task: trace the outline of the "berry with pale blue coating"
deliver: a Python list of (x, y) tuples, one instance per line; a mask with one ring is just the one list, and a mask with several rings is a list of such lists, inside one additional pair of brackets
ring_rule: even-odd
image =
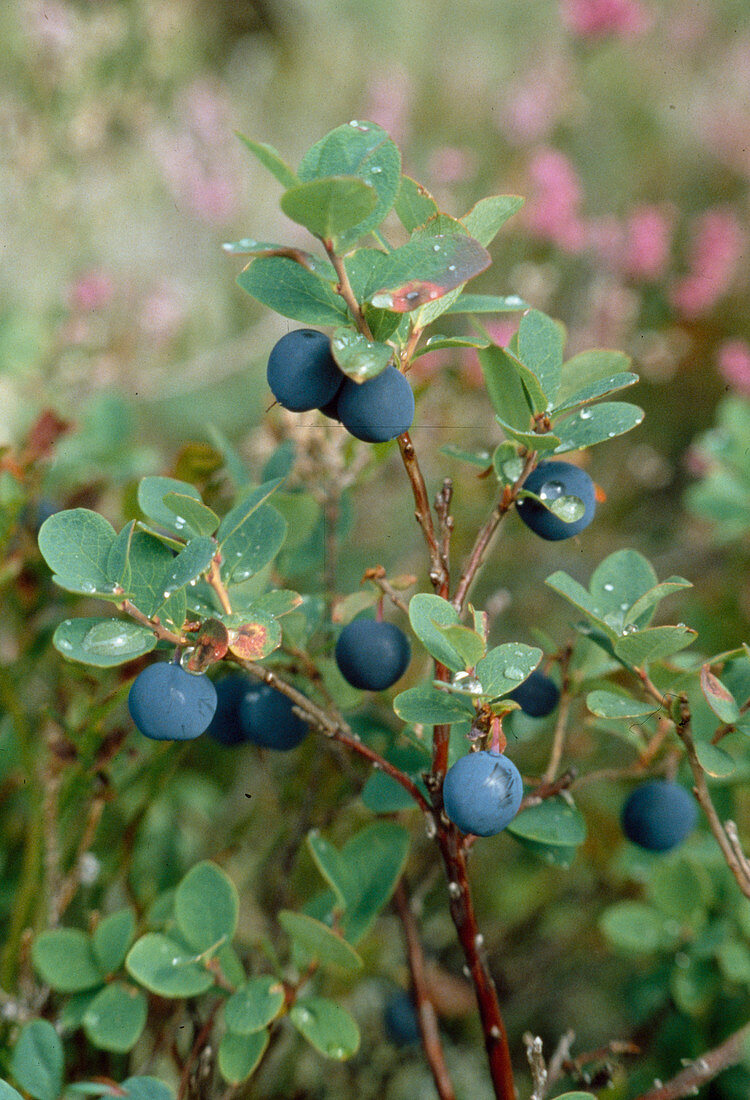
[(413, 391), (405, 376), (395, 367), (391, 365), (374, 378), (364, 383), (355, 383), (349, 379), (345, 380), (337, 398), (336, 413), (344, 427), (356, 438), (369, 443), (383, 442), (396, 438), (409, 428), (414, 418), (415, 406)]
[(190, 674), (177, 664), (157, 663), (144, 668), (132, 683), (128, 698), (128, 708), (136, 727), (147, 737), (158, 740), (189, 740), (200, 736), (209, 726), (217, 707), (217, 693), (212, 681), (204, 674)]
[(299, 329), (291, 332), (280, 339), (271, 351), (267, 367), (267, 382), (274, 396), (280, 405), (289, 410), (298, 412), (311, 410), (326, 405), (334, 399), (345, 378), (332, 357), (329, 338), (319, 331), (311, 329)]
[(241, 700), (252, 685), (252, 681), (245, 675), (233, 673), (224, 677), (216, 682), (217, 705), (215, 714), (206, 732), (215, 740), (224, 746), (235, 746), (247, 743), (247, 738), (240, 721), (239, 708)]
[(621, 820), (623, 831), (627, 838), (644, 849), (658, 852), (670, 850), (682, 842), (694, 828), (697, 822), (698, 814), (695, 800), (688, 790), (674, 782), (666, 780), (653, 780), (640, 786), (629, 795), (622, 809)]
[(550, 504), (564, 497), (578, 498), (584, 505), (583, 515), (569, 523), (532, 498), (523, 498), (516, 503), (517, 512), (525, 524), (541, 538), (551, 541), (565, 540), (581, 532), (593, 521), (596, 507), (596, 490), (593, 481), (585, 471), (570, 463), (559, 461), (541, 462), (528, 476), (522, 486)]
[(503, 830), (517, 814), (523, 795), (523, 782), (516, 766), (502, 754), (489, 750), (472, 752), (460, 758), (446, 773), (443, 789), (444, 809), (450, 820), (464, 833), (485, 836), (495, 835)]
[(293, 710), (294, 704), (289, 698), (268, 684), (257, 682), (250, 682), (247, 687), (239, 703), (239, 720), (245, 739), (261, 747), (281, 751), (288, 751), (297, 747), (307, 735), (309, 727)]
[(560, 695), (559, 689), (554, 681), (548, 676), (538, 670), (534, 670), (524, 682), (508, 694), (508, 698), (517, 702), (524, 713), (535, 718), (546, 717), (554, 710), (558, 703)]
[(340, 672), (350, 685), (362, 690), (379, 691), (389, 688), (403, 675), (410, 661), (411, 651), (408, 638), (395, 624), (371, 619), (355, 619), (344, 628), (338, 638), (335, 650), (335, 659)]

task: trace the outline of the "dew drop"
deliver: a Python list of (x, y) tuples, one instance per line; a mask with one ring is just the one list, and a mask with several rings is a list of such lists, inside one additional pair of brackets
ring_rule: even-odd
[(585, 504), (581, 499), (575, 496), (563, 496), (551, 501), (549, 507), (553, 514), (565, 522), (572, 523), (582, 518), (585, 512)]
[(96, 590), (96, 586), (92, 583), (87, 581), (83, 581), (80, 585), (80, 592), (87, 594), (94, 593)]
[(524, 671), (515, 666), (509, 666), (505, 668), (504, 673), (505, 677), (512, 680), (522, 680), (524, 677)]
[(614, 591), (614, 585), (610, 582), (608, 582), (603, 585), (605, 591), (610, 592)]
[(339, 1060), (345, 1058), (345, 1050), (340, 1046), (332, 1045), (327, 1048), (327, 1052), (330, 1057), (334, 1058)]
[(462, 971), (465, 977), (470, 978), (471, 976), (471, 971), (468, 965), (464, 965), (462, 969)]
[(176, 516), (173, 522), (173, 526), (178, 530), (183, 530), (187, 524), (187, 522), (184, 518), (180, 516)]
[(301, 1023), (305, 1023), (309, 1022), (311, 1018), (310, 1013), (305, 1009), (303, 1008), (298, 1011), (298, 1018)]
[(624, 602), (620, 604), (620, 610), (624, 612), (628, 610), (630, 606), (627, 602)]
[(433, 246), (433, 251), (438, 252), (440, 252), (440, 245), (436, 244), (434, 245)]
[(509, 306), (517, 306), (519, 307), (523, 305), (522, 299), (518, 296), (514, 295), (506, 296), (505, 302)]
[(623, 628), (622, 633), (624, 635), (630, 635), (638, 632), (638, 627), (634, 624), (629, 624)]
[(581, 420), (585, 420), (590, 419), (592, 415), (592, 410), (585, 408), (580, 411), (579, 416)]
[(609, 433), (608, 431), (608, 438), (613, 438), (618, 434), (614, 431), (610, 431)]
[(461, 887), (459, 883), (455, 881), (451, 881), (448, 885), (448, 892), (450, 896), (455, 899), (460, 898), (462, 891)]
[(452, 272), (456, 270), (456, 265), (454, 264), (452, 264), (448, 266), (448, 270)]
[(382, 171), (382, 167), (377, 165), (376, 165), (371, 168), (371, 173), (374, 174), (380, 174)]
[(684, 622), (680, 622), (676, 624), (676, 628), (679, 629), (687, 629), (686, 625)]
[(195, 647), (187, 647), (182, 652), (180, 656), (180, 666), (187, 671), (193, 671), (187, 667), (195, 651)]
[(562, 482), (555, 480), (551, 480), (544, 483), (541, 487), (539, 493), (540, 498), (544, 501), (555, 500), (564, 494), (565, 488)]
[(427, 838), (431, 840), (434, 839), (437, 834), (437, 826), (433, 816), (427, 816), (425, 822), (425, 831)]
[(477, 933), (475, 937), (474, 942), (476, 949), (479, 950), (484, 946), (484, 937), (482, 933)]
[(116, 621), (104, 621), (96, 624), (89, 629), (82, 640), (82, 647), (91, 653), (108, 653), (122, 651), (130, 647), (132, 643), (132, 639), (124, 623)]
[(174, 968), (174, 966), (178, 966), (180, 963), (180, 958), (178, 957), (173, 957), (171, 961), (171, 964)]

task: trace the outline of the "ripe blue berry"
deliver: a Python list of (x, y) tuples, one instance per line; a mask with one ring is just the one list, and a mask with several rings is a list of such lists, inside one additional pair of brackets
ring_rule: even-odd
[(369, 443), (384, 442), (395, 438), (407, 430), (412, 422), (415, 410), (415, 403), (412, 389), (404, 375), (395, 366), (390, 366), (370, 381), (359, 384), (348, 379), (344, 381), (337, 400), (337, 414), (343, 425), (354, 437)]
[(470, 753), (460, 758), (446, 773), (443, 789), (444, 808), (448, 817), (462, 832), (483, 836), (495, 835), (504, 829), (517, 814), (523, 795), (522, 778), (515, 765), (503, 755), (490, 750)]
[(519, 500), (516, 506), (519, 515), (525, 524), (543, 539), (554, 541), (566, 539), (585, 529), (593, 521), (596, 505), (595, 485), (586, 472), (569, 463), (560, 461), (546, 461), (540, 463), (526, 478), (523, 487), (550, 503), (562, 497), (570, 496), (579, 498), (584, 504), (584, 514), (572, 522), (566, 522), (533, 499), (526, 498)]
[(216, 682), (217, 705), (215, 714), (206, 732), (215, 740), (224, 746), (235, 746), (246, 743), (247, 739), (240, 721), (239, 708), (241, 700), (252, 684), (247, 676), (234, 672)]
[(158, 740), (186, 740), (196, 738), (206, 730), (216, 710), (217, 696), (213, 683), (205, 674), (192, 675), (176, 664), (163, 662), (148, 666), (140, 672), (132, 684), (128, 698), (128, 707), (135, 725), (145, 736)]
[(308, 732), (309, 726), (293, 712), (293, 704), (290, 699), (266, 683), (253, 682), (247, 685), (239, 703), (239, 721), (245, 739), (254, 743), (260, 747), (283, 751), (291, 750), (300, 744)]
[(548, 676), (538, 670), (534, 670), (525, 681), (510, 693), (508, 697), (518, 703), (524, 713), (535, 718), (545, 717), (555, 709), (559, 700), (560, 692), (554, 681)]
[(420, 1033), (416, 1010), (412, 997), (406, 992), (400, 991), (389, 998), (384, 1007), (384, 1025), (387, 1036), (396, 1046), (400, 1047), (412, 1045), (420, 1041)]
[(641, 785), (629, 795), (623, 807), (621, 818), (623, 831), (628, 839), (643, 848), (653, 851), (666, 851), (681, 843), (697, 824), (697, 808), (694, 798), (685, 788), (676, 783), (665, 780), (654, 780)]
[(400, 628), (391, 623), (369, 619), (355, 619), (344, 628), (338, 638), (335, 650), (335, 657), (339, 670), (350, 685), (363, 690), (380, 691), (392, 686), (405, 672), (411, 656), (409, 640)]
[(301, 329), (290, 332), (279, 340), (271, 351), (267, 367), (267, 381), (277, 401), (284, 407), (292, 411), (306, 411), (320, 407), (332, 401), (344, 379), (332, 356), (328, 336), (314, 329)]

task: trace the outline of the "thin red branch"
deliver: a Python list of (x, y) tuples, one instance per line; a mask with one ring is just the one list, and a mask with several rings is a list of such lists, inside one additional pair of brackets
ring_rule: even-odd
[(669, 1081), (663, 1084), (659, 1083), (635, 1099), (638, 1100), (681, 1100), (681, 1098), (695, 1095), (699, 1088), (726, 1069), (737, 1064), (743, 1059), (750, 1036), (750, 1023), (748, 1023), (717, 1046), (701, 1055)]
[(437, 538), (427, 489), (410, 435), (408, 431), (397, 437), (403, 463), (411, 484), (415, 507), (415, 517), (420, 526), (430, 557), (430, 567), (429, 576), (435, 590), (439, 594), (446, 596), (449, 581), (447, 565), (443, 558), (442, 550)]

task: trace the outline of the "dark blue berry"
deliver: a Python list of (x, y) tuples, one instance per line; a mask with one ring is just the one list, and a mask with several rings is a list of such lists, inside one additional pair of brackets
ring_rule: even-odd
[(596, 505), (595, 484), (586, 472), (570, 463), (559, 461), (546, 461), (540, 463), (525, 480), (523, 487), (550, 503), (562, 497), (571, 496), (580, 499), (585, 507), (582, 516), (572, 522), (566, 522), (535, 500), (527, 498), (518, 501), (516, 506), (519, 515), (526, 525), (543, 539), (554, 541), (570, 538), (583, 530), (593, 521)]
[(204, 674), (192, 675), (178, 665), (170, 663), (158, 663), (146, 667), (136, 678), (131, 687), (128, 698), (128, 707), (135, 725), (145, 736), (158, 740), (186, 740), (196, 738), (206, 730), (214, 715), (217, 705), (217, 693), (211, 680)]
[(369, 443), (383, 442), (396, 438), (409, 428), (414, 417), (415, 403), (412, 389), (404, 375), (395, 366), (390, 366), (370, 381), (359, 384), (348, 379), (344, 381), (337, 400), (337, 415), (344, 427), (355, 437)]
[(239, 720), (245, 739), (261, 747), (282, 751), (292, 750), (300, 744), (308, 732), (309, 726), (293, 712), (293, 703), (289, 698), (267, 684), (255, 682), (248, 685), (239, 703)]
[(339, 670), (350, 685), (363, 690), (380, 691), (390, 687), (403, 675), (409, 663), (411, 652), (409, 640), (400, 628), (389, 622), (380, 622), (370, 619), (355, 619), (344, 628), (338, 638), (335, 650), (335, 657)]
[(344, 379), (333, 358), (328, 337), (314, 329), (301, 329), (290, 332), (279, 340), (271, 351), (267, 368), (267, 380), (275, 398), (282, 406), (292, 411), (306, 411), (326, 405), (333, 400)]
[(628, 839), (645, 849), (653, 851), (666, 851), (681, 843), (697, 824), (697, 807), (693, 797), (682, 785), (666, 780), (654, 780), (640, 786), (630, 794), (623, 807), (621, 818), (623, 831)]
[(524, 713), (535, 718), (540, 718), (548, 715), (556, 708), (560, 695), (556, 682), (539, 670), (534, 670), (524, 682), (507, 695), (508, 697), (518, 703)]
[(206, 732), (215, 740), (224, 746), (234, 746), (246, 743), (247, 739), (241, 724), (239, 710), (241, 700), (252, 684), (248, 677), (236, 672), (216, 681), (217, 705), (215, 714)]
[(515, 765), (502, 754), (490, 751), (477, 751), (463, 756), (449, 769), (445, 777), (443, 789), (444, 808), (448, 817), (462, 832), (482, 836), (495, 835), (504, 829), (517, 814), (523, 795), (522, 778)]
[(387, 1036), (395, 1045), (401, 1047), (415, 1044), (420, 1041), (420, 1034), (417, 1014), (413, 999), (408, 993), (401, 991), (390, 996), (384, 1007), (384, 1025)]

